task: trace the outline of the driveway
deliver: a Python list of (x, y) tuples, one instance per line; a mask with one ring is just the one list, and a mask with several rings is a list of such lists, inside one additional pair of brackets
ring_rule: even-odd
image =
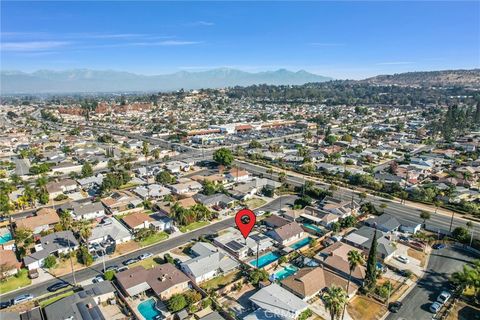
[[(417, 277), (421, 277), (423, 274), (423, 269), (420, 265), (422, 262), (408, 255), (408, 251), (409, 247), (399, 243), (397, 243), (397, 249), (394, 256), (387, 260), (386, 264), (394, 267), (400, 270), (409, 270), (413, 272)], [(395, 257), (400, 255), (406, 257), (410, 260), (407, 264), (401, 262)]]
[(289, 205), (293, 205), (294, 201), (299, 197), (295, 195), (284, 195), (286, 196), (281, 196), (276, 198), (272, 201), (265, 205), (254, 210), (256, 212), (261, 211), (270, 212), (277, 211)]
[(433, 315), (429, 310), (431, 303), (435, 301), (438, 295), (444, 290), (448, 290), (448, 286), (449, 278), (452, 273), (462, 269), (464, 264), (477, 258), (467, 251), (448, 246), (447, 248), (432, 251), (425, 275), (405, 298), (403, 301), (403, 306), (398, 314), (391, 314), (385, 319), (392, 320), (398, 319), (401, 320), (405, 319), (426, 320), (431, 320)]

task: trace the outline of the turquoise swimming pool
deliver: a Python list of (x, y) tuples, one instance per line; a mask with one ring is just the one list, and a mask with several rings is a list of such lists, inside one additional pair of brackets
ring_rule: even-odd
[(299, 249), (307, 245), (311, 242), (312, 238), (311, 237), (307, 237), (291, 245), (290, 244), (290, 248), (294, 249), (295, 250)]
[(13, 238), (10, 232), (7, 233), (2, 235), (0, 235), (0, 244), (3, 244), (8, 242), (12, 240)]
[(161, 312), (156, 309), (155, 304), (155, 300), (156, 299), (152, 298), (150, 299), (145, 301), (139, 304), (137, 308), (138, 310), (141, 314), (146, 320), (153, 320), (158, 319), (160, 315), (161, 317)]
[(275, 278), (278, 280), (282, 280), (295, 273), (298, 271), (298, 268), (292, 265), (288, 265), (290, 266), (287, 266), (281, 270), (275, 273)]
[(306, 226), (304, 227), (314, 231), (320, 235), (323, 235), (323, 230), (317, 226), (313, 224), (305, 223), (303, 223), (303, 226)]
[(252, 266), (262, 268), (267, 265), (279, 259), (281, 255), (276, 252), (269, 252), (268, 254), (261, 256), (258, 259), (258, 265), (257, 263), (257, 259), (252, 260), (249, 262)]

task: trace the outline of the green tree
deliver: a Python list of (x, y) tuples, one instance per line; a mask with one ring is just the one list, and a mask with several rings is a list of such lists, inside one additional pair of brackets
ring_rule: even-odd
[(366, 291), (370, 291), (374, 289), (376, 285), (377, 277), (376, 262), (377, 264), (377, 230), (375, 227), (372, 241), (367, 260), (367, 266), (366, 273), (363, 286)]
[(251, 140), (251, 142), (249, 144), (249, 148), (252, 149), (261, 148), (262, 146), (262, 144), (256, 140)]
[(470, 235), (467, 229), (462, 227), (457, 227), (453, 230), (452, 235), (457, 241), (458, 241), (462, 243), (466, 243), (469, 241)]
[(257, 285), (259, 282), (268, 280), (268, 274), (265, 270), (261, 269), (255, 269), (249, 273), (249, 280), (253, 285)]
[(86, 266), (90, 266), (93, 262), (94, 261), (93, 257), (89, 252), (87, 247), (83, 246), (81, 246), (77, 253), (77, 258), (78, 262)]
[(44, 267), (48, 269), (55, 267), (56, 263), (56, 257), (52, 255), (48, 255), (44, 260), (43, 268)]
[(143, 141), (142, 146), (142, 154), (144, 155), (146, 163), (148, 164), (148, 156), (150, 152), (149, 147), (149, 143), (147, 141)]
[(426, 220), (428, 220), (432, 217), (431, 216), (430, 212), (422, 210), (420, 212), (420, 218), (423, 219), (423, 225), (425, 229), (426, 224)]
[(330, 228), (333, 232), (335, 234), (339, 232), (341, 228), (341, 226), (339, 222), (335, 222), (331, 224)]
[(229, 166), (233, 163), (234, 159), (233, 155), (230, 149), (225, 148), (221, 148), (217, 150), (216, 150), (213, 155), (213, 160), (220, 164), (225, 166)]
[(331, 287), (327, 288), (326, 292), (323, 294), (322, 299), (324, 300), (326, 309), (327, 309), (330, 315), (331, 320), (335, 320), (340, 318), (343, 308), (347, 301), (347, 293), (342, 288), (332, 285)]
[(462, 271), (454, 272), (451, 277), (451, 281), (455, 284), (457, 292), (461, 294), (467, 289), (473, 289), (474, 295), (476, 300), (479, 301), (480, 299), (480, 260), (474, 260), (471, 264), (471, 266), (467, 265), (464, 265)]
[(82, 177), (87, 178), (85, 177), (89, 177), (93, 175), (93, 169), (91, 164), (89, 164), (91, 163), (87, 161), (82, 165), (81, 174), (82, 172)]
[(174, 294), (167, 302), (167, 306), (170, 311), (173, 312), (177, 312), (184, 309), (187, 305), (187, 302), (185, 296), (181, 294)]
[(115, 276), (116, 272), (113, 270), (109, 270), (104, 273), (104, 278), (109, 281), (112, 281)]
[(173, 184), (176, 182), (176, 178), (166, 171), (161, 171), (161, 172), (157, 174), (155, 178), (156, 182), (167, 185), (168, 184)]

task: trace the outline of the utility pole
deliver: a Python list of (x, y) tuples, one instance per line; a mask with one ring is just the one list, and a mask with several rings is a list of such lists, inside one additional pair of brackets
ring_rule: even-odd
[(452, 214), (450, 223), (449, 232), (451, 232), (453, 224), (454, 216), (454, 212), (452, 209)]
[(74, 283), (74, 286), (78, 286), (77, 285), (75, 274), (73, 261), (72, 257), (72, 253), (70, 240), (68, 240), (69, 252), (71, 267), (72, 271), (72, 275)]

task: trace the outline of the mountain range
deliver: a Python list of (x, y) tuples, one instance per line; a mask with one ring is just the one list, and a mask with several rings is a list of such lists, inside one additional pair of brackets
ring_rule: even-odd
[(88, 92), (122, 92), (145, 91), (168, 91), (182, 89), (217, 88), (235, 86), (246, 86), (256, 84), (287, 85), (298, 85), (310, 82), (322, 82), (332, 80), (332, 78), (313, 74), (302, 70), (295, 72), (284, 69), (254, 73), (228, 68), (221, 68), (196, 72), (182, 71), (170, 74), (158, 75), (143, 75), (126, 72), (107, 70), (78, 69), (61, 71), (44, 70), (28, 73), (17, 71), (0, 71), (0, 90), (2, 94), (29, 93), (65, 93)]

